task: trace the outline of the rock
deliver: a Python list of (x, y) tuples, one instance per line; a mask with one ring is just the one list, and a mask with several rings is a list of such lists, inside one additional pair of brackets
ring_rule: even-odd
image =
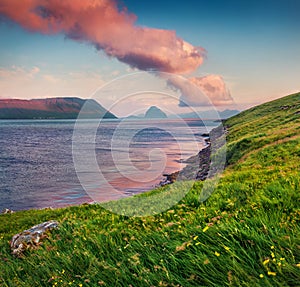
[(201, 136), (204, 137), (209, 137), (209, 133), (202, 133)]
[(158, 186), (162, 186), (173, 183), (175, 182), (179, 173), (179, 171), (169, 174), (164, 174), (162, 175), (166, 178), (158, 184), (160, 185)]
[(17, 234), (13, 236), (11, 242), (10, 240), (10, 245), (12, 252), (12, 254), (17, 256), (21, 256), (26, 249), (35, 247), (39, 245), (41, 239), (47, 237), (46, 233), (51, 230), (55, 228), (58, 228), (59, 224), (57, 221), (55, 221), (51, 220), (34, 226), (29, 229)]
[(14, 213), (14, 211), (7, 208), (5, 209), (4, 209), (2, 213), (5, 214), (9, 214)]

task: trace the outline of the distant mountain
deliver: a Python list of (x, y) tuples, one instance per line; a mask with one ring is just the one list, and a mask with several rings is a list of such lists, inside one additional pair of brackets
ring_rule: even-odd
[[(179, 114), (178, 116), (182, 118), (198, 118), (200, 117), (202, 119), (212, 119), (214, 120), (218, 118), (218, 117), (221, 119), (226, 119), (233, 116), (241, 112), (237, 110), (231, 110), (227, 109), (223, 111), (208, 110), (206, 111), (193, 112), (189, 113)], [(170, 116), (170, 118), (174, 117), (176, 116)]]
[(28, 100), (6, 99), (0, 99), (0, 119), (76, 119), (82, 107), (84, 106), (84, 112), (80, 115), (84, 118), (108, 118), (113, 119), (117, 117), (108, 111), (93, 99), (87, 99), (87, 100), (74, 97), (63, 97), (59, 98), (36, 99)]
[(161, 110), (157, 107), (155, 106), (151, 106), (146, 112), (144, 118), (167, 118), (167, 115)]
[(226, 109), (226, 110), (219, 112), (220, 118), (222, 119), (226, 119), (236, 115), (240, 113), (240, 111), (238, 110), (232, 110)]

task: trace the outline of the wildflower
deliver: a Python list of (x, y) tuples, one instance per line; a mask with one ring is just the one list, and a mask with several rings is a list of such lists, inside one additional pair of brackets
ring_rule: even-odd
[(206, 265), (210, 263), (211, 262), (207, 259), (202, 263)]
[(272, 245), (271, 248), (272, 249), (276, 248)]
[(216, 250), (214, 254), (218, 257), (220, 256), (220, 252), (219, 254)]
[(259, 277), (262, 278), (265, 276), (262, 274), (260, 274)]
[(230, 248), (226, 246), (224, 246), (224, 249), (228, 251), (230, 250)]
[(209, 226), (205, 226), (207, 227), (204, 227), (202, 231), (205, 232), (209, 229)]
[(280, 258), (281, 261), (284, 261), (286, 259), (284, 258)]
[(263, 265), (264, 265), (268, 264), (270, 260), (268, 259), (267, 259), (263, 261)]
[(200, 244), (202, 243), (198, 242), (195, 244), (196, 246)]
[(276, 272), (274, 272), (268, 271), (268, 275), (271, 276), (276, 276)]
[(271, 257), (274, 258), (275, 256), (273, 252), (271, 252)]
[(196, 236), (192, 239), (194, 240), (197, 240), (198, 236)]
[(300, 263), (299, 263), (297, 264), (295, 265), (300, 268)]
[(176, 251), (181, 251), (185, 250), (185, 246), (183, 245), (179, 246), (177, 246), (176, 249)]
[(66, 273), (65, 272), (64, 268), (61, 273), (62, 274)]

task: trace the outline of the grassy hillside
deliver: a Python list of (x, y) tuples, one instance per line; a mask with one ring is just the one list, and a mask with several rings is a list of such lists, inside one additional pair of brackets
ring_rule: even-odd
[[(300, 104), (300, 94), (295, 94), (248, 110), (228, 120), (224, 123), (228, 130), (227, 140), (228, 148), (227, 167), (215, 191), (207, 201), (200, 203), (199, 198), (202, 183), (198, 181), (184, 199), (167, 211), (158, 215), (139, 218), (115, 215), (96, 205), (86, 205), (55, 210), (24, 211), (0, 216), (0, 286), (210, 286), (300, 286)], [(39, 249), (26, 252), (24, 258), (14, 258), (10, 253), (8, 242), (12, 235), (43, 221), (56, 218), (61, 224), (61, 228), (52, 233)], [(168, 194), (172, 189), (166, 187), (156, 192)]]

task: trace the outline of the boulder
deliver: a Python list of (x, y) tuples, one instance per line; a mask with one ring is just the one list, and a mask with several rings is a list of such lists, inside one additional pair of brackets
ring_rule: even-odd
[(14, 211), (7, 208), (5, 208), (2, 213), (5, 214), (15, 213), (14, 212)]
[(40, 244), (40, 240), (43, 238), (47, 237), (47, 233), (51, 230), (55, 228), (58, 228), (59, 224), (57, 221), (55, 221), (51, 220), (34, 226), (29, 229), (17, 234), (13, 236), (11, 242), (10, 240), (10, 245), (12, 252), (12, 254), (17, 256), (21, 256), (25, 250), (31, 248), (36, 247)]

